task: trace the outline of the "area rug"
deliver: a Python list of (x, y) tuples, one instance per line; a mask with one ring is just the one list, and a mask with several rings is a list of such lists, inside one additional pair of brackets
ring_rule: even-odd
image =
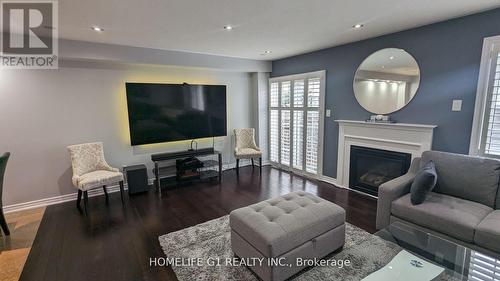
[[(295, 275), (291, 280), (344, 280), (349, 281), (360, 280), (387, 264), (402, 250), (399, 246), (371, 234), (357, 227), (346, 223), (346, 242), (341, 252), (332, 254), (324, 259), (333, 261), (350, 260), (350, 266), (319, 266), (308, 268)], [(218, 260), (232, 259), (234, 255), (231, 249), (229, 219), (228, 215), (223, 217), (181, 230), (163, 235), (159, 237), (159, 242), (168, 258), (178, 258), (184, 261), (195, 258)], [(223, 264), (212, 266), (205, 264), (187, 264), (181, 265), (173, 265), (172, 268), (179, 280), (259, 280), (246, 266), (227, 266)], [(450, 280), (449, 277), (443, 275), (437, 280)]]
[(7, 222), (11, 232), (11, 236), (5, 236), (0, 233), (0, 280), (5, 281), (15, 281), (19, 279), (37, 233), (45, 211), (45, 207), (15, 212), (5, 214)]

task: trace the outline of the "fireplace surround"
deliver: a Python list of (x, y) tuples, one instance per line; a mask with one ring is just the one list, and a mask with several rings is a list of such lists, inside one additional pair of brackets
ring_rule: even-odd
[(331, 180), (335, 185), (346, 188), (350, 188), (350, 161), (351, 147), (355, 146), (375, 149), (403, 153), (411, 155), (411, 160), (422, 155), (423, 151), (432, 150), (433, 132), (437, 125), (398, 123), (374, 123), (362, 121), (346, 120), (335, 120), (339, 125), (337, 172), (336, 179)]

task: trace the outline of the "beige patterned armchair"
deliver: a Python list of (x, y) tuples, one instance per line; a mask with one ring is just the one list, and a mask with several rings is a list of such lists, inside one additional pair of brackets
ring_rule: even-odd
[(124, 188), (123, 179), (124, 179), (123, 175), (119, 170), (108, 165), (104, 157), (103, 144), (99, 142), (67, 146), (71, 157), (73, 174), (72, 181), (74, 186), (78, 189), (77, 208), (80, 209), (80, 205), (82, 194), (84, 198), (84, 206), (85, 212), (87, 215), (88, 201), (88, 190), (103, 187), (107, 203), (109, 199), (106, 188), (106, 185), (113, 184), (118, 182), (120, 186), (121, 198), (123, 205), (123, 192)]
[(254, 158), (259, 158), (259, 163), (260, 171), (262, 168), (262, 153), (259, 147), (257, 147), (255, 140), (255, 129), (251, 128), (244, 128), (240, 129), (234, 129), (236, 143), (235, 141), (235, 148), (234, 152), (236, 160), (236, 169), (239, 173), (239, 159), (251, 159), (252, 167), (254, 166)]

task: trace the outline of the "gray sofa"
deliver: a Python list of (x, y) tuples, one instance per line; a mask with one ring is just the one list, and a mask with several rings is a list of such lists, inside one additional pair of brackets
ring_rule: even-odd
[[(482, 158), (456, 154), (433, 151), (425, 151), (420, 158), (414, 159), (407, 174), (383, 184), (379, 187), (376, 228), (381, 230), (391, 223), (399, 221), (473, 249), (478, 250), (496, 257), (500, 257), (500, 193), (499, 189), (500, 175), (500, 161), (493, 159)], [(410, 200), (410, 188), (414, 178), (419, 169), (431, 159), (435, 164), (438, 177), (437, 185), (422, 204), (413, 206)]]

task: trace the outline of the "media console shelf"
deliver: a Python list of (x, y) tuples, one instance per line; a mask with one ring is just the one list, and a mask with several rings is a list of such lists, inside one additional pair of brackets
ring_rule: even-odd
[[(156, 154), (151, 155), (151, 159), (154, 163), (153, 172), (155, 176), (155, 181), (154, 185), (160, 194), (161, 196), (162, 189), (163, 187), (175, 185), (182, 183), (186, 183), (217, 178), (220, 183), (222, 175), (222, 154), (212, 148), (206, 148), (204, 149), (191, 150), (176, 152)], [(203, 166), (199, 168), (199, 173), (196, 177), (183, 179), (179, 178), (176, 164), (176, 160), (180, 160), (192, 157), (210, 156), (211, 155), (217, 155), (217, 160), (202, 160)], [(217, 166), (218, 170), (214, 170)]]

